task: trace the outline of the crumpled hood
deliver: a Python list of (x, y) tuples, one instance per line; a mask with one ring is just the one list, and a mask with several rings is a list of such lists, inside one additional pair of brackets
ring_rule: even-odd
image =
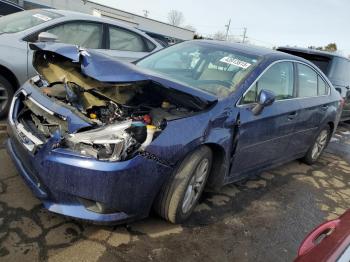
[[(73, 68), (80, 64), (80, 73), (94, 80), (91, 82), (90, 89), (95, 87), (93, 81), (101, 82), (105, 84), (126, 83), (130, 83), (144, 81), (153, 81), (160, 84), (165, 87), (189, 94), (209, 103), (217, 102), (217, 97), (202, 91), (174, 81), (156, 73), (156, 72), (141, 68), (131, 63), (123, 62), (107, 56), (97, 51), (81, 49), (77, 46), (58, 43), (43, 43), (34, 43), (29, 45), (34, 52), (33, 65), (40, 74), (42, 74), (43, 69), (46, 65), (41, 64), (38, 58), (46, 55), (47, 54), (57, 54), (64, 58), (69, 60), (70, 64), (68, 69), (65, 71), (72, 71)], [(62, 81), (62, 79), (56, 79), (56, 81)], [(100, 82), (98, 86), (102, 86)]]

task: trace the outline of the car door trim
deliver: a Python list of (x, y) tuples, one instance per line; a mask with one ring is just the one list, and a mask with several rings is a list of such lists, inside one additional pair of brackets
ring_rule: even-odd
[[(239, 108), (244, 108), (249, 107), (256, 104), (257, 103), (241, 104), (240, 104), (243, 98), (254, 86), (260, 79), (270, 68), (276, 64), (284, 62), (298, 63), (309, 67), (329, 85), (329, 82), (310, 65), (304, 62), (296, 60), (288, 59), (282, 59), (284, 60), (279, 60), (275, 61), (265, 68), (249, 87), (243, 94), (238, 101), (237, 101), (235, 106)], [(331, 92), (331, 88), (329, 88), (328, 93), (329, 94), (324, 95), (309, 97), (298, 97), (286, 99), (276, 100), (275, 103), (277, 102), (281, 102), (291, 100), (295, 100), (308, 99), (318, 97), (323, 97), (330, 96)], [(297, 88), (297, 93), (298, 95), (299, 86), (298, 82), (296, 86)], [(296, 82), (295, 74), (293, 72), (294, 81)], [(296, 67), (292, 66), (294, 71), (295, 72)]]

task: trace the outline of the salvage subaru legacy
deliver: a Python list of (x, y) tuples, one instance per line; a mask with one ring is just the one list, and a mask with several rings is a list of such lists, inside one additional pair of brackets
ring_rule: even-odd
[(10, 109), (7, 148), (18, 170), (28, 185), (48, 210), (71, 217), (102, 223), (119, 223), (146, 217), (152, 208), (165, 219), (173, 223), (180, 223), (189, 217), (196, 205), (204, 188), (216, 188), (291, 160), (302, 158), (309, 165), (316, 161), (326, 146), (337, 126), (342, 107), (341, 97), (321, 71), (306, 60), (284, 53), (237, 44), (211, 41), (188, 41), (160, 51), (132, 64), (118, 61), (97, 52), (58, 43), (37, 43), (30, 46), (35, 50), (33, 64), (39, 74), (23, 85), (16, 93)]

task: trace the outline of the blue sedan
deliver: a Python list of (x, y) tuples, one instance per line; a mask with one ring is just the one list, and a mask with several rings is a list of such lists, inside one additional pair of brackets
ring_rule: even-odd
[(132, 64), (121, 62), (94, 51), (57, 43), (39, 43), (30, 45), (34, 52), (33, 64), (39, 74), (25, 83), (16, 93), (10, 109), (7, 148), (19, 172), (34, 193), (50, 211), (72, 217), (103, 223), (120, 223), (146, 217), (152, 208), (165, 219), (173, 223), (181, 223), (190, 216), (205, 188), (217, 188), (295, 159), (301, 159), (308, 164), (316, 162), (337, 127), (342, 107), (342, 99), (329, 81), (319, 69), (304, 59), (271, 50), (252, 47), (245, 45), (211, 41), (190, 41), (167, 48)]

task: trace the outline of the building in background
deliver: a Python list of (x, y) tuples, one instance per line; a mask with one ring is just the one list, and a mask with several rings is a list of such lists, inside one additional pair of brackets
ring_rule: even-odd
[(164, 41), (164, 37), (171, 43), (193, 39), (195, 32), (188, 29), (175, 26), (159, 21), (121, 10), (89, 1), (79, 0), (11, 0), (26, 9), (41, 8), (51, 8), (75, 11), (108, 18), (114, 19), (149, 33), (155, 36), (159, 35), (159, 40)]

